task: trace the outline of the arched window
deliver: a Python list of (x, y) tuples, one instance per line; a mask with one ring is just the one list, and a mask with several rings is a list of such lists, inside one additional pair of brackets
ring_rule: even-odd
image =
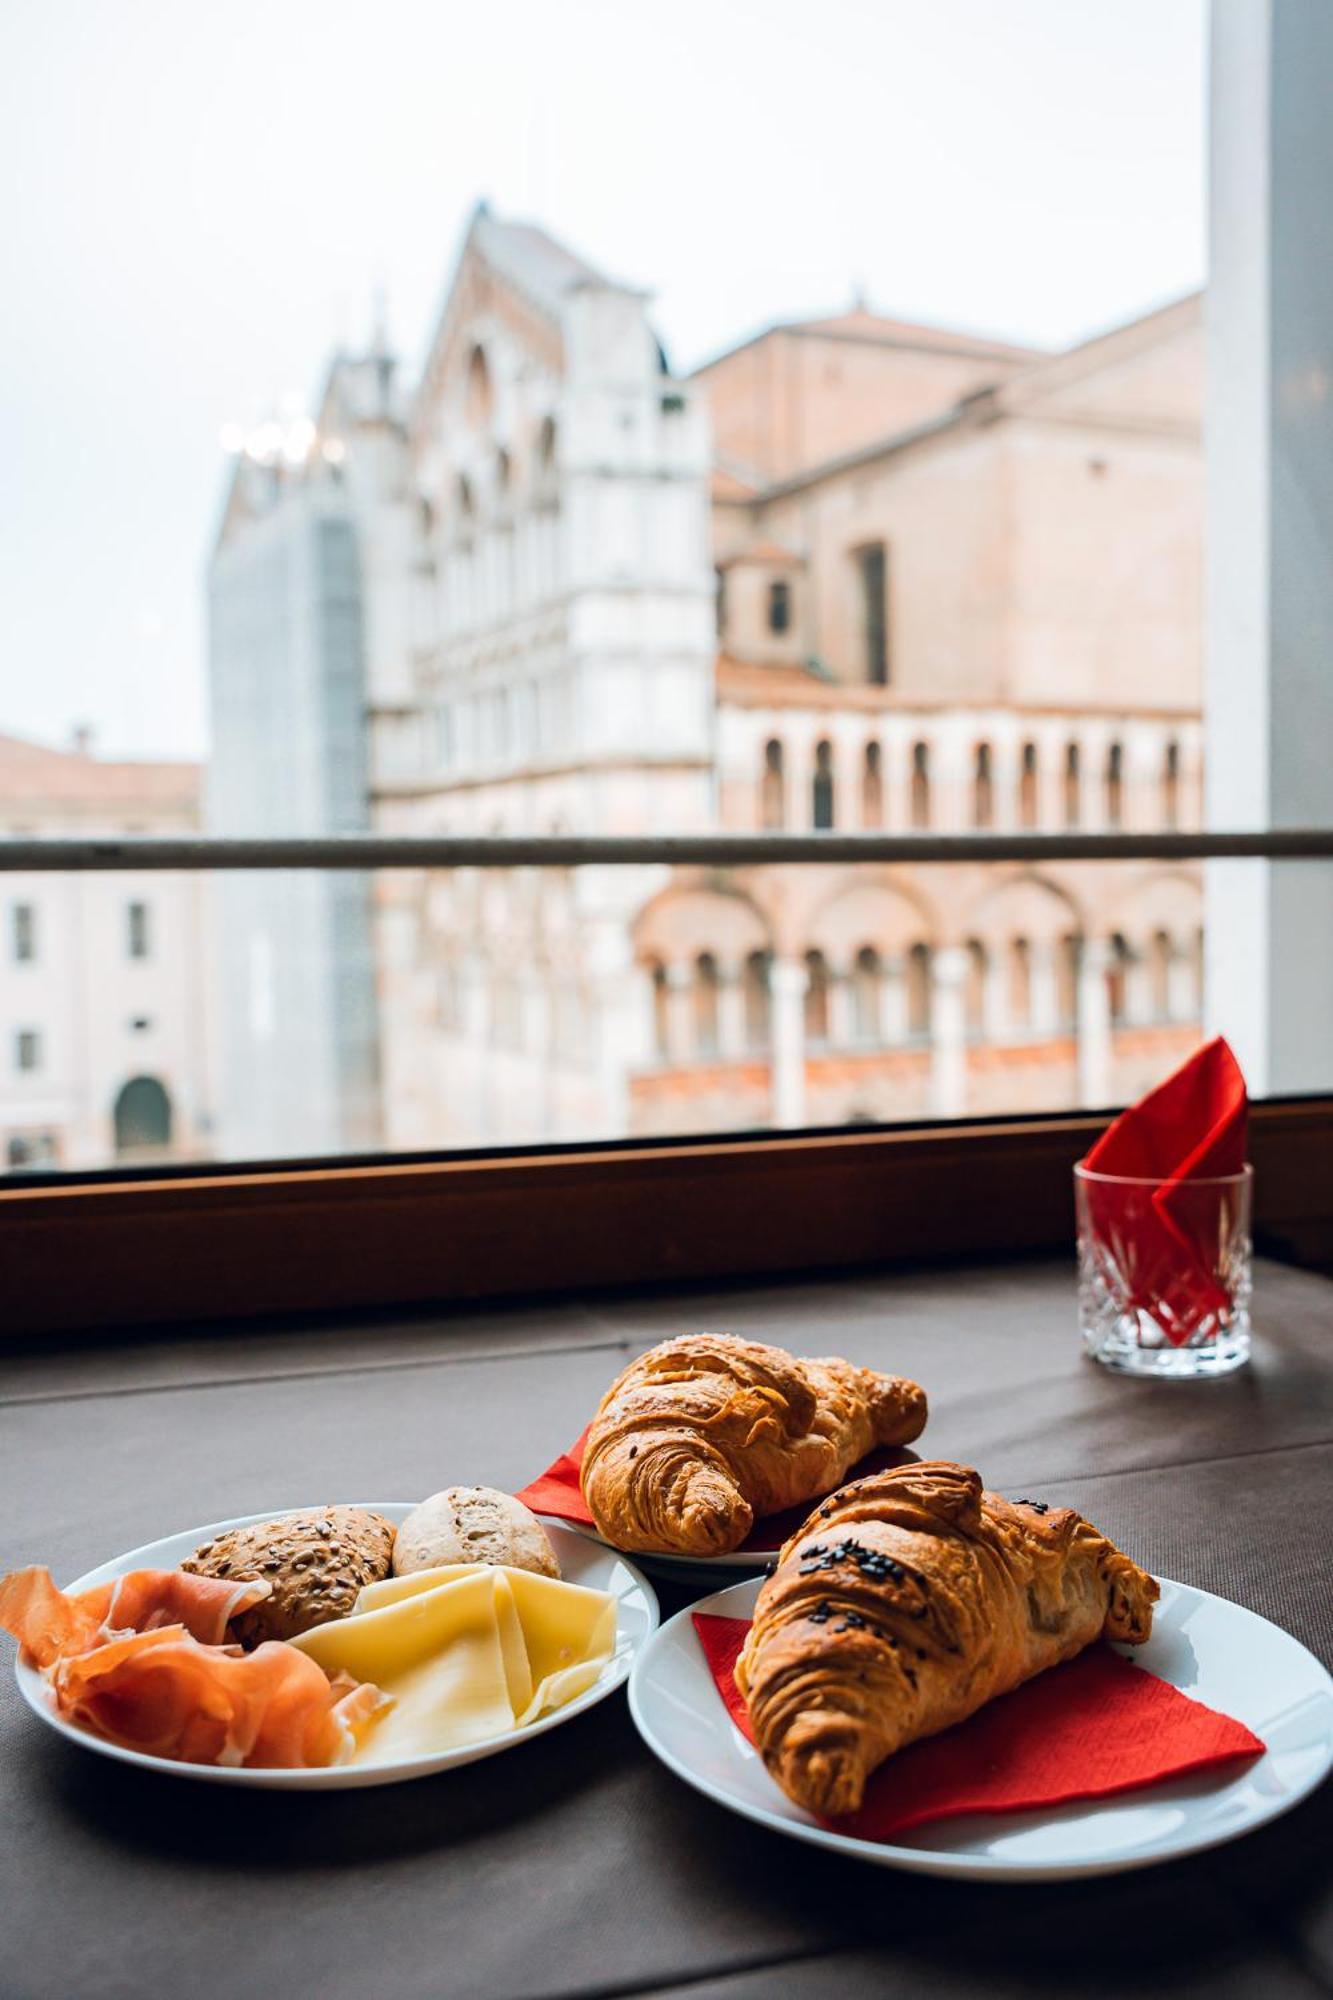
[(473, 494), (471, 484), (465, 475), (459, 475), (455, 488), (455, 510), (458, 523), (460, 539), (466, 538), (471, 534), (475, 511)]
[(125, 1083), (115, 1100), (113, 1118), (115, 1150), (120, 1155), (151, 1148), (163, 1148), (170, 1144), (172, 1135), (172, 1110), (169, 1095), (160, 1081), (153, 1076), (138, 1076)]
[(1109, 1016), (1114, 1025), (1123, 1025), (1128, 1017), (1128, 971), (1133, 957), (1125, 936), (1117, 932), (1110, 936), (1110, 961), (1108, 971)]
[(1039, 819), (1038, 756), (1036, 742), (1028, 741), (1022, 745), (1020, 764), (1019, 793), (1019, 824), (1024, 829), (1036, 828)]
[(784, 751), (782, 743), (776, 739), (771, 739), (765, 744), (761, 781), (760, 818), (763, 830), (781, 830), (785, 823), (785, 786)]
[(835, 821), (835, 806), (832, 745), (826, 738), (816, 744), (814, 773), (812, 785), (812, 825), (815, 830), (828, 830), (833, 828)]
[(916, 1039), (929, 1036), (931, 1023), (931, 977), (932, 957), (930, 948), (925, 942), (912, 945), (907, 955), (905, 983), (906, 991), (906, 1022), (908, 1034)]
[(1057, 1009), (1060, 1025), (1067, 1030), (1076, 1029), (1078, 1016), (1078, 991), (1079, 975), (1082, 959), (1082, 937), (1076, 933), (1068, 933), (1060, 939), (1056, 965), (1057, 981)]
[(979, 1039), (984, 1036), (986, 1025), (986, 992), (989, 964), (989, 955), (983, 942), (975, 937), (966, 941), (965, 948), (967, 963), (964, 991), (964, 1012), (965, 1030), (969, 1036)]
[(465, 405), (467, 420), (475, 428), (483, 428), (489, 423), (493, 408), (493, 393), (490, 373), (485, 354), (480, 345), (474, 345), (469, 357), (466, 381)]
[(670, 1056), (670, 1020), (668, 974), (662, 962), (656, 962), (651, 966), (654, 1042), (657, 1056), (664, 1060)]
[(791, 621), (791, 590), (789, 582), (783, 578), (770, 582), (768, 594), (768, 628), (771, 633), (777, 635), (785, 634), (789, 630)]
[(1122, 825), (1124, 808), (1123, 746), (1117, 741), (1111, 743), (1108, 748), (1106, 770), (1106, 815), (1108, 824), (1114, 828)]
[(719, 977), (716, 959), (711, 953), (705, 952), (696, 958), (693, 988), (694, 1037), (697, 1054), (705, 1056), (716, 1055), (719, 1044)]
[(1031, 947), (1028, 938), (1019, 936), (1012, 941), (1009, 952), (1008, 1012), (1011, 1025), (1016, 1030), (1026, 1030), (1031, 1026), (1032, 1010), (1032, 978)]
[(829, 1034), (829, 974), (826, 960), (819, 950), (811, 950), (804, 955), (807, 980), (804, 1002), (804, 1019), (805, 1035), (808, 1042), (827, 1042)]
[(911, 754), (910, 821), (913, 828), (926, 828), (930, 826), (931, 812), (929, 749), (925, 742), (918, 742), (913, 745)]
[(879, 741), (871, 741), (865, 745), (862, 779), (862, 825), (868, 829), (882, 827), (884, 822), (883, 770), (882, 749)]
[(882, 969), (879, 955), (872, 946), (864, 946), (856, 953), (851, 978), (852, 1025), (855, 1038), (860, 1042), (877, 1042), (881, 1036), (881, 1013)]
[(1167, 829), (1173, 830), (1179, 825), (1180, 809), (1180, 744), (1172, 739), (1166, 745), (1163, 769), (1163, 822)]
[(1071, 741), (1066, 747), (1064, 769), (1064, 817), (1066, 826), (1073, 827), (1079, 824), (1081, 816), (1081, 767), (1079, 745)]
[(1149, 982), (1151, 1010), (1154, 1020), (1163, 1021), (1169, 1019), (1171, 1008), (1171, 978), (1172, 942), (1166, 930), (1158, 930), (1151, 937), (1149, 952)]
[(545, 492), (554, 484), (556, 471), (557, 435), (554, 419), (548, 415), (542, 422), (538, 435), (536, 449), (536, 463), (539, 489)]
[(1192, 937), (1190, 954), (1193, 977), (1193, 988), (1194, 1010), (1196, 1015), (1202, 1014), (1204, 1001), (1205, 973), (1205, 936), (1203, 928), (1198, 927)]
[(992, 755), (990, 743), (982, 742), (976, 746), (974, 765), (973, 788), (973, 825), (980, 830), (992, 826), (994, 801), (993, 794)]
[(744, 964), (744, 1013), (747, 1045), (753, 1050), (767, 1048), (770, 1038), (770, 1000), (769, 979), (770, 953), (761, 950), (749, 954)]

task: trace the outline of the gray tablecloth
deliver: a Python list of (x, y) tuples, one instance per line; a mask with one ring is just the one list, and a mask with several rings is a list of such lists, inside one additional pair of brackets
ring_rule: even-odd
[[(229, 1792), (142, 1777), (58, 1741), (20, 1707), (6, 1645), (0, 1680), (0, 1995), (32, 1997), (277, 1994), (355, 2000), (675, 1992), (749, 2000), (773, 1994), (952, 1996), (1122, 1995), (1294, 1997), (1333, 1990), (1332, 1809), (1328, 1790), (1264, 1832), (1196, 1860), (1138, 1874), (1044, 1888), (973, 1887), (843, 1863), (728, 1816), (669, 1775), (638, 1745), (621, 1696), (510, 1755), (414, 1785), (327, 1797)], [(571, 1440), (625, 1355), (672, 1332), (705, 1325), (912, 1372), (930, 1389), (930, 1453), (977, 1463), (994, 1486), (1076, 1505), (1149, 1567), (1251, 1605), (1332, 1658), (1333, 1284), (1272, 1266), (1258, 1272), (1255, 1365), (1233, 1381), (1182, 1389), (1115, 1379), (1079, 1359), (1068, 1268), (1042, 1264), (346, 1325), (54, 1347), (0, 1361), (0, 1569), (43, 1560), (62, 1578), (159, 1534), (243, 1512), (336, 1499), (413, 1497), (457, 1480), (519, 1486)]]

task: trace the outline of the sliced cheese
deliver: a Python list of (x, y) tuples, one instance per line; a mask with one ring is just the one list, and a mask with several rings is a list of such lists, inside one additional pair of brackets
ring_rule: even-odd
[(352, 1615), (314, 1628), (293, 1641), (332, 1675), (340, 1670), (375, 1684), (393, 1697), (393, 1706), (380, 1713), (353, 1762), (377, 1762), (422, 1756), (508, 1732), (560, 1707), (594, 1684), (615, 1645), (616, 1601), (605, 1593), (501, 1566), (453, 1565), (386, 1580), (362, 1589)]

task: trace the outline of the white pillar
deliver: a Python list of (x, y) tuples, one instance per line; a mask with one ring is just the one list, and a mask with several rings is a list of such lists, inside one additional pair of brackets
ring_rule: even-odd
[(830, 1047), (839, 1049), (851, 1046), (856, 1039), (852, 1015), (852, 992), (850, 979), (845, 969), (831, 967), (829, 972), (828, 995), (828, 1042)]
[(804, 999), (807, 982), (806, 966), (797, 959), (774, 958), (769, 971), (771, 1037), (771, 1109), (774, 1126), (785, 1128), (800, 1127), (805, 1121)]
[(744, 1059), (747, 1049), (743, 968), (739, 964), (727, 961), (719, 966), (718, 1017), (719, 1058), (726, 1061), (739, 1061)]
[(676, 962), (666, 968), (666, 1006), (667, 1056), (672, 1065), (687, 1066), (696, 1055), (694, 1044), (693, 968), (687, 963)]
[(1188, 1022), (1196, 1016), (1197, 1002), (1194, 987), (1194, 969), (1190, 953), (1173, 940), (1171, 945), (1167, 969), (1167, 1016), (1171, 1022)]
[(1055, 1036), (1059, 1030), (1059, 1001), (1055, 944), (1050, 940), (1032, 940), (1030, 946), (1030, 1028), (1034, 1036)]
[(890, 1047), (901, 1045), (907, 1038), (907, 1002), (904, 958), (900, 955), (887, 959), (884, 963), (881, 987), (881, 1029), (883, 1042)]
[(1152, 985), (1153, 972), (1150, 958), (1143, 949), (1131, 947), (1133, 955), (1125, 967), (1126, 1021), (1131, 1024), (1139, 1024), (1151, 1021), (1153, 1014)]
[[(1333, 752), (1333, 573), (1327, 556), (1333, 543), (1333, 264), (1327, 254), (1327, 190), (1333, 182), (1333, 120), (1328, 117), (1329, 76), (1333, 73), (1333, 8), (1296, 0), (1214, 0), (1211, 42), (1211, 247), (1208, 297), (1206, 779), (1206, 824), (1215, 830), (1328, 824), (1333, 791), (1329, 773)], [(1206, 869), (1206, 1021), (1233, 1042), (1254, 1095), (1333, 1088), (1333, 863), (1208, 862)]]
[(936, 952), (931, 963), (931, 1105), (936, 1116), (960, 1117), (965, 1109), (966, 1078), (965, 990), (968, 970), (968, 955), (961, 947), (949, 947)]
[(1086, 1108), (1101, 1108), (1110, 1101), (1111, 1033), (1110, 994), (1108, 980), (1111, 957), (1109, 942), (1099, 938), (1087, 938), (1083, 943), (1078, 976), (1078, 1014), (1077, 1047), (1079, 1105)]
[(992, 1045), (1005, 1041), (1009, 1028), (1008, 984), (1009, 972), (1007, 948), (1001, 941), (988, 948), (983, 988), (981, 1040)]

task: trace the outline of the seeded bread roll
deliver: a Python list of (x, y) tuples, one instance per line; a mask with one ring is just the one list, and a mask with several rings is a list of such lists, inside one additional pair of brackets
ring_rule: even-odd
[(559, 1564), (546, 1532), (533, 1514), (518, 1500), (493, 1488), (460, 1486), (442, 1490), (418, 1506), (398, 1528), (393, 1551), (393, 1572), (407, 1574), (448, 1564), (477, 1563), (509, 1566), (556, 1578), (560, 1576)]
[(361, 1588), (391, 1575), (394, 1528), (390, 1521), (365, 1509), (331, 1505), (228, 1531), (200, 1547), (180, 1567), (187, 1572), (239, 1581), (260, 1578), (272, 1584), (271, 1596), (231, 1620), (227, 1635), (250, 1650), (266, 1640), (287, 1640), (317, 1624), (348, 1615)]

